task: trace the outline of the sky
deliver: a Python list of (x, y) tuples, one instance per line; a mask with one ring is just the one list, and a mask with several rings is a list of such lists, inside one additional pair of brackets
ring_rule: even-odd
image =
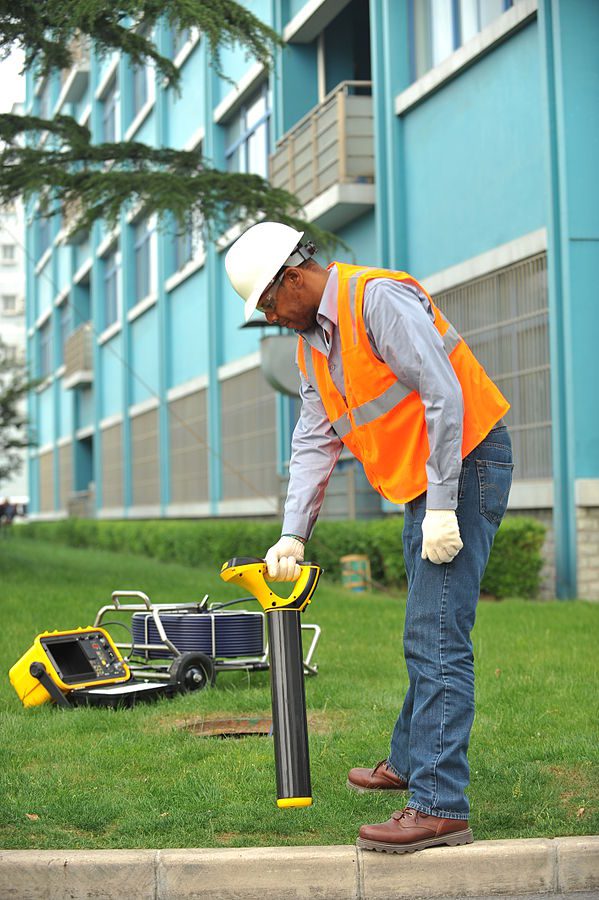
[(0, 113), (10, 112), (14, 102), (24, 101), (25, 95), (25, 77), (18, 75), (23, 64), (23, 53), (19, 50), (14, 50), (6, 60), (0, 61), (0, 85), (2, 85), (0, 92)]

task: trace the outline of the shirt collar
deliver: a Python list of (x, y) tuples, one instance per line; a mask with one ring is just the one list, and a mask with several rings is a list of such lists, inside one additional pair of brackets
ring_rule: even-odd
[(338, 320), (337, 292), (338, 288), (338, 273), (336, 267), (332, 264), (321, 298), (316, 317), (317, 322), (312, 328), (295, 332), (304, 338), (322, 352), (323, 345), (327, 354), (331, 337)]
[(331, 333), (331, 325), (336, 326), (338, 321), (338, 308), (337, 304), (338, 284), (338, 273), (335, 265), (332, 265), (329, 274), (317, 313), (317, 323), (324, 329)]

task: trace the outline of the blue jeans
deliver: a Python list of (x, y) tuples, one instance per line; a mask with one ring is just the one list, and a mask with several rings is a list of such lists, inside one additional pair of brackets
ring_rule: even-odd
[(505, 426), (499, 425), (463, 460), (459, 483), (457, 515), (463, 547), (451, 563), (438, 565), (421, 558), (422, 523), (426, 510), (426, 493), (406, 504), (403, 543), (408, 583), (408, 593), (404, 634), (404, 650), (409, 679), (407, 694), (393, 733), (388, 764), (393, 771), (409, 783), (409, 806), (428, 814), (447, 818), (468, 819), (469, 805), (465, 792), (469, 779), (467, 752), (474, 715), (474, 671), (471, 633), (482, 579), (496, 532), (506, 510), (513, 469), (510, 437)]

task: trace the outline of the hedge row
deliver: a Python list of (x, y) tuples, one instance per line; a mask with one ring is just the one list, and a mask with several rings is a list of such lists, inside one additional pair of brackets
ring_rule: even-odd
[[(262, 557), (279, 536), (279, 524), (253, 520), (211, 520), (191, 521), (157, 520), (94, 520), (73, 518), (52, 522), (36, 522), (22, 525), (12, 530), (25, 538), (36, 538), (77, 547), (90, 547), (147, 556), (160, 560), (192, 566), (204, 565), (218, 567), (226, 560), (237, 555)], [(393, 516), (385, 519), (334, 522), (320, 521), (307, 548), (307, 557), (323, 566), (330, 578), (338, 581), (341, 576), (340, 557), (350, 554), (366, 554), (370, 559), (373, 582), (385, 586), (405, 586), (406, 580), (401, 538), (404, 517)], [(541, 551), (546, 530), (539, 522), (528, 518), (514, 517), (504, 521), (497, 534), (482, 586), (482, 592), (501, 598), (509, 596), (534, 597), (538, 593), (542, 563)]]

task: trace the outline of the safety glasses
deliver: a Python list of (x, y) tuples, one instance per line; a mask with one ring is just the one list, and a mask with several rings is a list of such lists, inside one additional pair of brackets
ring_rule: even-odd
[(276, 296), (285, 274), (285, 269), (283, 269), (280, 274), (273, 281), (265, 297), (259, 301), (256, 307), (257, 310), (265, 314), (274, 310), (276, 305)]

